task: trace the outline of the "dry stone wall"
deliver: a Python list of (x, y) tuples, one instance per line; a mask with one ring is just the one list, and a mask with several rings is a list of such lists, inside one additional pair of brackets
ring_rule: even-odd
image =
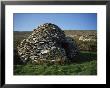
[(50, 23), (45, 23), (45, 24), (38, 26), (38, 28), (33, 30), (32, 34), (26, 39), (23, 40), (17, 48), (18, 50), (18, 54), (20, 58), (22, 61), (22, 62), (26, 63), (30, 62), (38, 64), (47, 63), (65, 63), (65, 61), (74, 59), (78, 54), (78, 49), (76, 43), (72, 39), (65, 36), (64, 31), (61, 30), (57, 25)]

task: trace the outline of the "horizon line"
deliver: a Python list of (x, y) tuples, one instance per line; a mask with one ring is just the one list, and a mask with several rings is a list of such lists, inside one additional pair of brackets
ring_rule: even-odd
[[(87, 29), (83, 30), (75, 30), (69, 29), (71, 30), (62, 30), (65, 31), (97, 31), (97, 29), (85, 30)], [(12, 30), (15, 31), (19, 31), (17, 30)], [(33, 31), (34, 30), (30, 30), (28, 31)], [(22, 32), (21, 29), (20, 31)], [(23, 31), (25, 31), (24, 29)], [(27, 31), (29, 30), (25, 30)]]

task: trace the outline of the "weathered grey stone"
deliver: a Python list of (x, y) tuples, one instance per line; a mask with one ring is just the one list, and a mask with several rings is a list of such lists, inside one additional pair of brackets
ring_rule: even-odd
[(24, 63), (30, 61), (33, 63), (34, 62), (38, 64), (44, 63), (44, 62), (48, 63), (53, 62), (51, 63), (56, 62), (65, 62), (66, 60), (73, 59), (74, 59), (76, 55), (77, 57), (78, 51), (78, 49), (75, 42), (71, 38), (67, 38), (64, 33), (59, 27), (54, 24), (49, 23), (45, 23), (45, 24), (38, 26), (38, 28), (34, 30), (30, 36), (26, 39), (24, 39), (18, 47), (18, 53), (20, 57), (20, 58)]

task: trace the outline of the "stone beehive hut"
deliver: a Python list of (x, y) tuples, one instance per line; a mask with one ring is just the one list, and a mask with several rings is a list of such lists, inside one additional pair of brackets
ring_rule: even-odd
[(77, 54), (78, 54), (78, 50), (76, 45), (74, 41), (73, 41), (69, 38), (66, 37), (64, 33), (59, 27), (54, 24), (48, 23), (44, 23), (46, 24), (41, 25), (36, 29), (34, 29), (34, 30), (30, 36), (26, 39), (24, 39), (18, 47), (18, 53), (20, 57), (21, 60), (25, 63), (29, 62), (30, 60), (30, 62), (39, 64), (44, 63), (54, 63), (59, 62), (63, 63), (67, 60), (72, 59), (74, 59)]

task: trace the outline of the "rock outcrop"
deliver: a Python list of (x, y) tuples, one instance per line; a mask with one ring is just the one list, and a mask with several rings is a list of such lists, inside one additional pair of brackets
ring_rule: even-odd
[(78, 53), (78, 49), (76, 45), (75, 40), (74, 42), (71, 38), (67, 38), (64, 33), (57, 25), (49, 23), (45, 23), (45, 24), (38, 26), (38, 28), (34, 30), (30, 36), (26, 39), (23, 40), (17, 48), (18, 49), (18, 53), (20, 57), (21, 60), (25, 63), (30, 62), (38, 64), (47, 63), (64, 63), (65, 61), (74, 59), (77, 55)]

